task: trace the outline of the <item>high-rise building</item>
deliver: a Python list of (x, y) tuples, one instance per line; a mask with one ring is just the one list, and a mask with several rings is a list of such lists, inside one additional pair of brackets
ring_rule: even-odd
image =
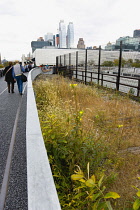
[(67, 30), (67, 48), (74, 48), (74, 27), (72, 22), (69, 22), (69, 24)]
[(140, 29), (136, 29), (138, 30), (134, 30), (133, 37), (136, 38), (140, 37)]
[(45, 41), (46, 41), (50, 43), (50, 46), (55, 46), (55, 35), (52, 34), (54, 33), (47, 33), (44, 37)]
[(44, 37), (45, 41), (53, 40), (53, 33), (47, 33)]
[(85, 49), (85, 46), (83, 38), (79, 38), (79, 40), (77, 46), (78, 49)]
[(66, 28), (64, 22), (64, 20), (60, 20), (59, 27), (59, 48), (66, 48)]
[(56, 34), (56, 47), (59, 47), (59, 34)]

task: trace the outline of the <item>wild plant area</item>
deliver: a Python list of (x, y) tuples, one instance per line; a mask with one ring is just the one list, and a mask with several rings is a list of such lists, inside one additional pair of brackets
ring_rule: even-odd
[(42, 132), (53, 175), (60, 202), (62, 209), (67, 210), (100, 210), (113, 209), (117, 210), (140, 209), (140, 104), (130, 99), (129, 96), (121, 96), (120, 94), (99, 88), (93, 85), (86, 85), (77, 83), (73, 80), (69, 80), (58, 75), (43, 76), (39, 77), (33, 84), (34, 88)]

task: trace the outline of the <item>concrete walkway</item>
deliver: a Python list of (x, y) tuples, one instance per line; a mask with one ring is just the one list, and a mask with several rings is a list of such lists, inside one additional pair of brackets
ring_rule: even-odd
[[(54, 182), (42, 134), (40, 126), (36, 104), (35, 97), (32, 85), (32, 81), (36, 78), (37, 75), (42, 74), (42, 70), (40, 68), (36, 68), (29, 72), (27, 84), (23, 82), (24, 86), (23, 96), (20, 95), (18, 91), (17, 84), (15, 84), (15, 93), (8, 93), (7, 86), (6, 82), (4, 81), (4, 77), (0, 78), (0, 187), (1, 191), (0, 198), (0, 210), (61, 210), (60, 204)], [(44, 73), (46, 74), (52, 74), (52, 70)], [(11, 156), (13, 158), (9, 161)], [(9, 180), (7, 179), (9, 174)]]
[(18, 120), (14, 146), (11, 166), (10, 171), (10, 175), (8, 188), (7, 195), (5, 203), (5, 209), (12, 210), (28, 210), (27, 203), (27, 177), (26, 154), (26, 103), (27, 103), (26, 83), (24, 83), (24, 92), (23, 96), (19, 95), (18, 91), (17, 84), (15, 84), (15, 93), (8, 93), (7, 87), (7, 83), (4, 81), (4, 77), (0, 77), (0, 187), (1, 189), (6, 164), (9, 148), (10, 143), (17, 112), (18, 107), (20, 102), (22, 103), (21, 108), (19, 114), (19, 120)]

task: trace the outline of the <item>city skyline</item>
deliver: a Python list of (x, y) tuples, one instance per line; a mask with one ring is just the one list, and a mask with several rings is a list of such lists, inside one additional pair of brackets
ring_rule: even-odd
[(21, 1), (13, 0), (6, 0), (4, 1), (0, 0), (0, 28), (1, 26), (0, 35), (0, 52), (3, 60), (4, 57), (9, 60), (17, 59), (21, 58), (22, 54), (27, 54), (31, 52), (31, 48), (30, 44), (32, 40), (35, 40), (43, 34), (47, 32), (55, 32), (58, 27), (59, 20), (65, 20), (66, 26), (70, 21), (74, 23), (75, 37), (75, 41), (74, 45), (76, 48), (79, 38), (83, 38), (86, 46), (98, 46), (100, 45), (104, 47), (108, 42), (115, 42), (119, 37), (126, 36), (133, 36), (133, 31), (140, 28), (139, 19), (139, 0), (134, 0), (133, 3), (126, 0), (115, 0), (117, 1), (109, 0), (98, 0), (100, 1), (90, 0), (88, 2), (85, 0), (82, 1), (78, 0), (67, 0), (67, 3), (63, 0), (51, 0), (48, 5), (46, 0), (35, 1), (31, 0), (19, 0)]

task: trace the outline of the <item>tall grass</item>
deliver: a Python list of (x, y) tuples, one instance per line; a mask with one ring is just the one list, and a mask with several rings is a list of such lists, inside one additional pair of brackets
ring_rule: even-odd
[(114, 209), (132, 209), (132, 203), (134, 199), (135, 190), (131, 185), (139, 186), (136, 177), (140, 175), (139, 160), (140, 154), (135, 154), (135, 148), (130, 151), (128, 148), (140, 146), (140, 104), (129, 99), (129, 97), (125, 97), (94, 87), (77, 84), (73, 81), (70, 81), (59, 76), (54, 76), (49, 78), (41, 78), (34, 82), (34, 88), (36, 95), (36, 99), (43, 136), (53, 173), (61, 204), (63, 209), (91, 209), (88, 203), (88, 208), (79, 200), (79, 204), (71, 203), (75, 195), (74, 186), (75, 185), (70, 178), (74, 171), (76, 164), (80, 167), (84, 173), (86, 173), (88, 161), (90, 164), (90, 175), (95, 174), (99, 179), (104, 173), (106, 176), (104, 183), (108, 190), (118, 192), (121, 197), (114, 205)]

